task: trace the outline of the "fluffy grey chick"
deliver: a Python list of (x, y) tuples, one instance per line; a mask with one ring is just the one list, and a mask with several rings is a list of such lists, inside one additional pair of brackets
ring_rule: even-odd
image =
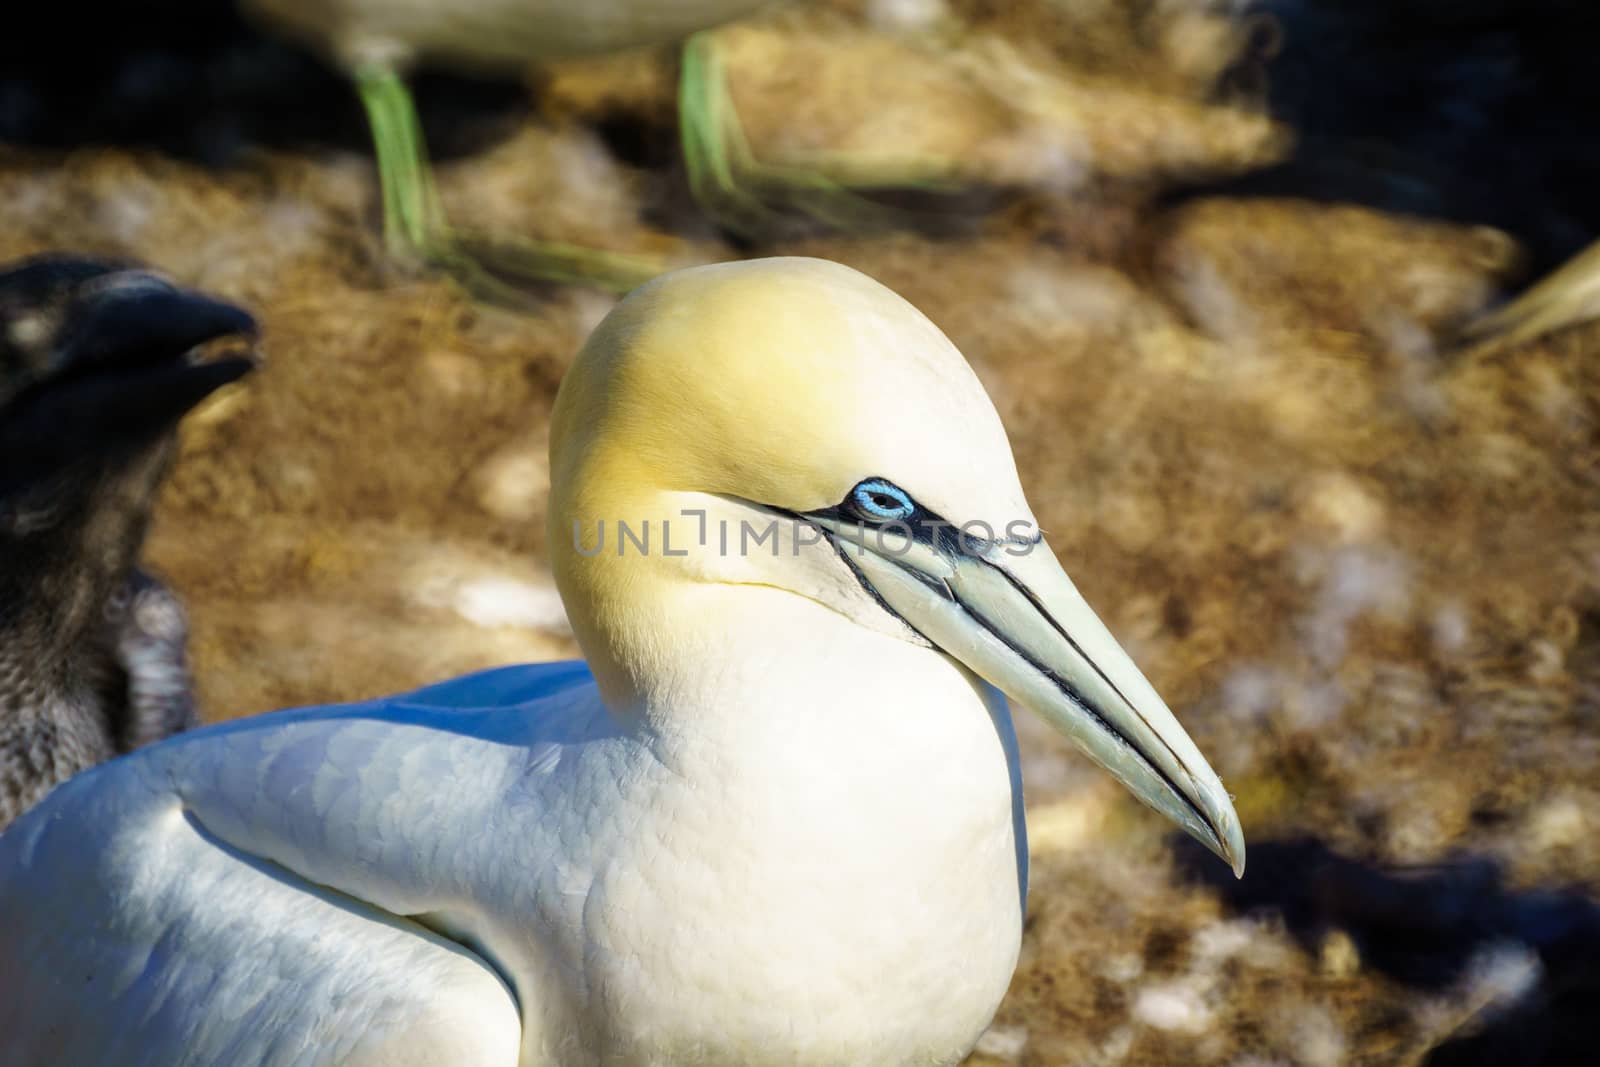
[(254, 334), (255, 324), (246, 312), (124, 264), (48, 255), (0, 269), (0, 829), (44, 796), (53, 786), (89, 766), (186, 728), (196, 722), (185, 652), (186, 618), (174, 595), (136, 567), (154, 498), (174, 454), (176, 425), (198, 402), (253, 368), (249, 357), (199, 361), (196, 347), (219, 337)]

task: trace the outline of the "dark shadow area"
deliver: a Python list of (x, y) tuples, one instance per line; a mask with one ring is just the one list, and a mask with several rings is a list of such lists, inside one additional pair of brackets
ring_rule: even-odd
[[(110, 146), (155, 148), (209, 166), (231, 165), (247, 147), (338, 147), (371, 153), (363, 108), (349, 80), (330, 64), (292, 42), (258, 29), (239, 12), (234, 0), (141, 0), (135, 4), (103, 0), (67, 4), (31, 1), (11, 5), (0, 26), (0, 143), (50, 149)], [(519, 82), (422, 73), (412, 83), (431, 152), (439, 159), (469, 154), (502, 137), (529, 106), (528, 90)]]
[(630, 167), (649, 170), (665, 169), (676, 165), (680, 154), (678, 129), (675, 110), (665, 110), (658, 113), (647, 113), (637, 110), (622, 110), (602, 117), (595, 124), (595, 132), (619, 161)]
[(1600, 80), (1593, 71), (1600, 40), (1600, 7), (1585, 0), (1256, 0), (1248, 10), (1277, 28), (1269, 47), (1252, 49), (1222, 84), (1255, 85), (1265, 81), (1269, 111), (1294, 127), (1300, 142), (1291, 160), (1244, 175), (1178, 190), (1168, 201), (1213, 195), (1297, 198), (1368, 205), (1384, 211), (1494, 226), (1512, 234), (1528, 248), (1528, 270), (1536, 275), (1558, 264), (1600, 235)]
[(1600, 905), (1576, 890), (1516, 892), (1505, 887), (1496, 863), (1478, 857), (1412, 870), (1387, 870), (1338, 854), (1314, 837), (1250, 843), (1248, 873), (1238, 882), (1200, 846), (1186, 838), (1173, 844), (1182, 874), (1215, 890), (1231, 913), (1280, 916), (1296, 940), (1312, 951), (1328, 931), (1344, 930), (1359, 947), (1363, 964), (1407, 985), (1438, 991), (1463, 978), (1475, 953), (1494, 944), (1518, 943), (1536, 951), (1542, 966), (1541, 982), (1515, 1005), (1487, 1020), (1484, 1026), (1433, 1049), (1426, 1062), (1431, 1067), (1564, 1067), (1593, 1063), (1600, 1040)]

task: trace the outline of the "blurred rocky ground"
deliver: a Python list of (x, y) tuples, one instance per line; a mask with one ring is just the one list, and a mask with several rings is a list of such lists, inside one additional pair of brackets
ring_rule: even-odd
[[(1511, 14), (1450, 31), (1461, 46), (1373, 49), (1375, 4), (1235, 6), (1191, 0), (838, 0), (792, 6), (719, 32), (736, 100), (758, 156), (889, 181), (932, 176), (978, 188), (980, 210), (930, 232), (731, 241), (694, 209), (675, 153), (673, 54), (613, 56), (530, 74), (528, 87), (419, 90), (449, 213), (480, 228), (658, 254), (674, 265), (769, 253), (829, 256), (877, 276), (926, 311), (972, 359), (1010, 429), (1029, 496), (1065, 563), (1234, 790), (1253, 856), (1244, 881), (1233, 886), (1026, 713), (1023, 728), (1034, 869), (1027, 940), (1013, 988), (974, 1063), (1182, 1065), (1497, 1064), (1565, 1064), (1595, 1044), (1592, 895), (1600, 890), (1600, 358), (1600, 326), (1578, 327), (1516, 350), (1458, 349), (1452, 332), (1526, 273), (1600, 230), (1576, 161), (1509, 140), (1504, 169), (1544, 173), (1462, 206), (1431, 172), (1490, 178), (1473, 137), (1416, 139), (1466, 108), (1478, 139), (1541, 120), (1526, 98), (1561, 54), (1533, 49)], [(576, 654), (544, 562), (547, 414), (565, 365), (613, 299), (587, 289), (546, 289), (530, 314), (475, 305), (448, 283), (388, 262), (382, 250), (376, 182), (353, 95), (315, 62), (219, 22), (228, 48), (179, 50), (122, 76), (146, 95), (116, 96), (118, 63), (102, 52), (66, 96), (43, 74), (0, 81), (0, 257), (61, 248), (136, 257), (256, 311), (269, 366), (191, 418), (149, 554), (191, 606), (202, 704), (209, 719), (391, 692), (487, 665)], [(1405, 189), (1398, 200), (1329, 185), (1353, 160)], [(1358, 120), (1394, 108), (1383, 79), (1436, 100), (1379, 130)], [(1563, 107), (1564, 71), (1544, 98), (1559, 130), (1584, 129)], [(1350, 103), (1314, 96), (1309, 54)], [(1429, 165), (1384, 169), (1396, 140)], [(1428, 66), (1439, 51), (1462, 62), (1452, 80)]]

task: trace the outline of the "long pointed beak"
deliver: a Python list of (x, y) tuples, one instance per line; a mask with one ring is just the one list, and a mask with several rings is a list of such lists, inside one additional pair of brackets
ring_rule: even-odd
[(1230, 865), (1236, 876), (1243, 876), (1245, 845), (1241, 825), (1222, 783), (1167, 706), (1076, 589), (1043, 539), (1030, 544), (999, 542), (958, 547), (934, 539), (918, 540), (883, 529), (866, 529), (830, 516), (806, 516), (833, 536), (841, 555), (888, 608), (939, 648), (1014, 699), (1034, 710), (1146, 804), (1177, 824)]

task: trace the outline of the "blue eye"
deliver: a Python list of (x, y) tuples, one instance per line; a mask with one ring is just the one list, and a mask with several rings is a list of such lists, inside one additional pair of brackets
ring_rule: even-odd
[(862, 517), (883, 521), (907, 520), (915, 511), (917, 507), (906, 492), (885, 480), (873, 478), (862, 481), (852, 490), (851, 499)]

